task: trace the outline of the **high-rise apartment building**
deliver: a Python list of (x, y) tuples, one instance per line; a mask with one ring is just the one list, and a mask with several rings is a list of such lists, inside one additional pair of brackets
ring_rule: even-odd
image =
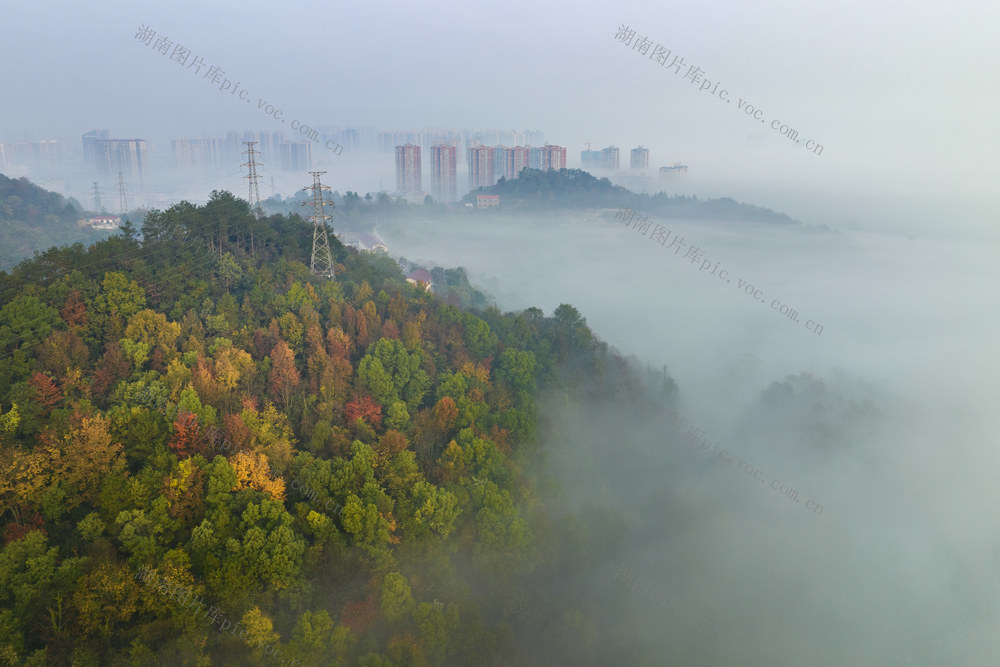
[(311, 167), (311, 144), (308, 142), (286, 142), (281, 145), (281, 169), (288, 171), (308, 171)]
[(613, 145), (601, 150), (601, 165), (602, 169), (617, 171), (619, 168), (619, 149)]
[(687, 166), (676, 162), (674, 165), (660, 167), (659, 172), (661, 180), (670, 180), (686, 174), (688, 169)]
[(647, 169), (649, 165), (649, 149), (640, 146), (630, 151), (630, 167), (633, 169)]
[(467, 149), (467, 156), (469, 175), (469, 190), (475, 190), (480, 187), (488, 187), (496, 184), (495, 171), (495, 163), (494, 148), (486, 146), (475, 146)]
[(431, 145), (431, 158), (432, 198), (441, 202), (453, 202), (457, 200), (457, 146), (446, 144)]
[(272, 168), (280, 164), (281, 146), (286, 140), (283, 133), (279, 131), (260, 131), (257, 135), (257, 139), (260, 143), (257, 149), (260, 151), (260, 159), (257, 165), (265, 165)]
[(585, 170), (590, 169), (597, 169), (601, 168), (602, 162), (602, 152), (598, 150), (585, 150), (581, 152), (581, 168)]
[(540, 168), (544, 170), (558, 170), (566, 168), (566, 148), (554, 145), (547, 145), (542, 148), (541, 159), (541, 164)]
[(221, 139), (188, 139), (172, 140), (171, 144), (174, 166), (178, 168), (193, 168), (216, 167), (223, 164), (224, 145)]
[(415, 194), (422, 192), (421, 163), (421, 146), (410, 143), (395, 147), (396, 167), (396, 189), (398, 193)]
[(528, 147), (528, 168), (542, 170), (542, 159), (543, 149), (538, 147)]
[(41, 170), (58, 168), (62, 162), (62, 142), (55, 140), (42, 140), (40, 141), (17, 141), (12, 143), (0, 144), (0, 170), (7, 168), (15, 168)]
[(142, 139), (95, 139), (92, 145), (94, 161), (99, 173), (105, 176), (116, 176), (118, 172), (123, 172), (130, 182), (141, 188), (143, 182), (144, 172), (148, 163), (146, 142)]
[(82, 136), (84, 163), (94, 164), (96, 159), (96, 142), (109, 139), (110, 135), (109, 130), (94, 130), (83, 135)]
[(517, 146), (508, 149), (506, 171), (505, 175), (508, 181), (517, 178), (521, 171), (525, 168), (529, 166), (530, 154), (530, 149), (525, 146)]
[(524, 136), (525, 134), (524, 143), (530, 145), (544, 145), (544, 132), (536, 130), (537, 131), (525, 131)]
[[(493, 180), (494, 184), (501, 177), (510, 180), (516, 179), (524, 168), (530, 168), (544, 170), (566, 168), (566, 148), (554, 145), (548, 145), (541, 147), (518, 146), (510, 147), (499, 145), (489, 149), (492, 155), (493, 173)], [(468, 153), (470, 161), (470, 185), (472, 181), (471, 172), (472, 149)]]

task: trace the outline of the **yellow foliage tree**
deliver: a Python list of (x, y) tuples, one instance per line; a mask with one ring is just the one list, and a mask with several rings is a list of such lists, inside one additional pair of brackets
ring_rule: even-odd
[(124, 470), (123, 448), (121, 444), (112, 442), (109, 419), (100, 415), (82, 417), (79, 426), (73, 428), (60, 439), (53, 442), (47, 447), (47, 451), (52, 478), (60, 483), (67, 493), (65, 499), (66, 509), (71, 509), (86, 501), (96, 505), (101, 482), (108, 474)]
[(259, 411), (248, 405), (240, 414), (243, 423), (254, 433), (250, 444), (253, 449), (260, 451), (266, 455), (275, 474), (279, 475), (284, 474), (294, 457), (294, 446), (296, 442), (294, 435), (286, 415), (278, 411), (272, 403), (268, 402), (266, 407), (263, 411)]
[(283, 479), (272, 477), (267, 457), (259, 452), (240, 451), (231, 458), (230, 462), (236, 473), (237, 483), (233, 490), (239, 490), (250, 488), (269, 494), (275, 501), (284, 502), (285, 483)]
[(470, 379), (474, 379), (483, 384), (486, 388), (490, 388), (490, 380), (489, 382), (490, 373), (483, 364), (474, 364), (471, 362), (466, 362), (460, 369), (461, 374)]
[[(280, 641), (280, 635), (273, 631), (273, 621), (256, 606), (247, 611), (242, 617), (240, 621), (244, 628), (238, 635), (252, 648), (254, 657), (260, 662), (265, 655), (269, 655), (275, 651), (277, 645)], [(268, 651), (268, 647), (275, 647)]]
[(167, 367), (166, 382), (170, 390), (170, 401), (175, 402), (179, 401), (181, 392), (188, 387), (192, 377), (192, 371), (178, 359), (173, 359)]
[(164, 314), (156, 312), (150, 309), (144, 309), (131, 316), (125, 331), (125, 337), (139, 343), (146, 343), (150, 348), (159, 347), (168, 358), (176, 352), (176, 343), (181, 333), (181, 327), (179, 323), (169, 322)]
[(80, 580), (73, 598), (74, 604), (78, 612), (78, 621), (81, 628), (86, 634), (95, 635), (105, 640), (109, 639), (136, 614), (140, 606), (140, 592), (139, 585), (127, 566), (111, 562), (107, 562), (99, 565)]
[(37, 508), (40, 504), (42, 494), (49, 481), (48, 461), (44, 453), (35, 450), (26, 452), (15, 445), (0, 452), (0, 498), (3, 504), (0, 516), (9, 509), (12, 513), (16, 521), (20, 521), (19, 508), (25, 506)]

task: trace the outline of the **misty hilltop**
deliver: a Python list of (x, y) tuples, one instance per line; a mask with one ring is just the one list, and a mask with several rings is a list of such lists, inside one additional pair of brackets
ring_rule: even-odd
[(738, 202), (730, 198), (700, 200), (695, 196), (670, 195), (662, 191), (652, 195), (633, 192), (624, 187), (612, 184), (608, 178), (598, 178), (586, 171), (576, 169), (544, 170), (524, 168), (516, 179), (508, 180), (502, 177), (495, 185), (472, 191), (460, 201), (464, 204), (475, 204), (477, 195), (500, 195), (503, 209), (532, 210), (628, 207), (669, 218), (706, 218), (763, 222), (779, 224), (802, 224), (787, 215), (769, 209)]

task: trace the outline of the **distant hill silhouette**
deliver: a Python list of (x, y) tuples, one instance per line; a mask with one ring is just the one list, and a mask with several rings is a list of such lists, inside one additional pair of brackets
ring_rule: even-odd
[(44, 189), (24, 178), (11, 179), (0, 173), (0, 269), (8, 269), (38, 251), (43, 251), (53, 246), (76, 242), (91, 243), (108, 236), (109, 232), (82, 227), (77, 224), (85, 215), (79, 204), (69, 201), (61, 195)]
[(597, 178), (585, 171), (577, 169), (543, 170), (525, 168), (513, 181), (502, 178), (496, 185), (471, 192), (462, 199), (462, 203), (475, 203), (477, 194), (492, 194), (501, 195), (501, 209), (576, 208), (610, 208), (629, 207), (641, 214), (658, 214), (665, 217), (688, 218), (737, 219), (786, 224), (799, 224), (787, 215), (769, 209), (740, 203), (728, 198), (700, 200), (693, 196), (669, 195), (663, 192), (654, 195), (638, 194), (623, 187), (614, 185), (606, 178)]

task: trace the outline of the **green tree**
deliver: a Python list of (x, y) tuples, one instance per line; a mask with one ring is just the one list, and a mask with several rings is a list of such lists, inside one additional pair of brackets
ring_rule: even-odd
[(29, 376), (35, 368), (34, 348), (45, 339), (59, 320), (59, 312), (36, 297), (24, 295), (16, 297), (0, 309), (0, 392), (6, 392), (12, 383), (18, 379)]
[[(282, 591), (292, 586), (300, 576), (306, 541), (293, 530), (293, 519), (279, 502), (264, 497), (258, 502), (251, 501), (241, 513), (238, 523), (231, 518), (227, 501), (210, 514), (192, 533), (192, 549), (203, 561), (203, 567), (211, 590), (225, 603), (231, 605), (246, 605), (259, 593), (266, 591)], [(240, 491), (240, 496), (253, 498), (258, 491)], [(209, 476), (210, 496), (212, 483), (217, 477)]]
[(534, 389), (535, 380), (535, 358), (533, 353), (519, 350), (512, 348), (507, 348), (501, 354), (496, 367), (496, 375), (514, 391)]
[(88, 305), (88, 310), (91, 314), (91, 329), (97, 338), (108, 336), (116, 340), (123, 337), (125, 322), (145, 307), (146, 299), (144, 291), (136, 282), (120, 272), (107, 272), (103, 281), (101, 290)]
[(417, 481), (412, 488), (409, 501), (412, 515), (404, 524), (407, 533), (415, 537), (424, 537), (433, 533), (438, 535), (442, 538), (446, 538), (450, 535), (461, 512), (457, 497), (451, 492), (445, 489), (437, 487), (425, 481)]
[(463, 337), (467, 349), (475, 360), (480, 360), (492, 354), (496, 347), (498, 340), (496, 336), (492, 333), (488, 324), (478, 317), (470, 313), (466, 313), (464, 317), (464, 324)]
[(384, 577), (381, 588), (381, 609), (386, 619), (393, 623), (406, 617), (412, 612), (414, 605), (410, 586), (405, 576), (398, 572), (390, 572)]
[(336, 625), (325, 610), (314, 612), (307, 610), (300, 615), (293, 630), (287, 657), (298, 661), (303, 664), (318, 664), (346, 665), (348, 657), (355, 643), (355, 638), (348, 628)]
[(435, 601), (420, 603), (417, 607), (414, 616), (422, 637), (428, 649), (428, 655), (433, 658), (435, 664), (445, 664), (446, 658), (450, 652), (453, 634), (459, 630), (460, 622), (458, 606)]
[(402, 341), (383, 338), (373, 344), (358, 366), (358, 376), (368, 386), (376, 400), (386, 408), (396, 401), (403, 400), (412, 411), (418, 408), (430, 386), (430, 379), (421, 368), (421, 355), (420, 351), (408, 352)]

